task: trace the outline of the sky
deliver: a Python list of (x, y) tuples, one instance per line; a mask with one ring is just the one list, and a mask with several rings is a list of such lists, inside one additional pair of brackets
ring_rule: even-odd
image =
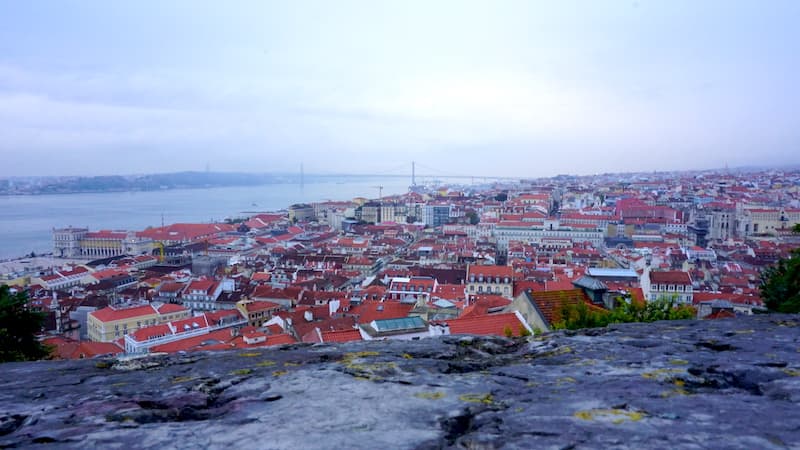
[(128, 174), (190, 170), (284, 172), (329, 173), (399, 174), (411, 171), (411, 161), (418, 161), (418, 172), (436, 175), (531, 176), (798, 164), (800, 158), (800, 1), (606, 0), (385, 1), (147, 1), (44, 0), (28, 2), (0, 1), (0, 176)]

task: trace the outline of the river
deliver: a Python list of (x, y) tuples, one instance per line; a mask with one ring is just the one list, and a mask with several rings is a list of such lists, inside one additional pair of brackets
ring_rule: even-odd
[(405, 178), (368, 178), (360, 177), (307, 183), (302, 188), (295, 184), (277, 184), (247, 187), (233, 187), (133, 192), (89, 193), (54, 195), (0, 196), (0, 259), (20, 257), (31, 252), (43, 253), (52, 251), (52, 229), (69, 226), (86, 227), (92, 230), (107, 229), (142, 230), (149, 226), (160, 226), (163, 218), (164, 223), (220, 221), (227, 217), (234, 217), (250, 211), (273, 211), (287, 208), (290, 204), (331, 200), (349, 200), (356, 197), (378, 198), (377, 186), (382, 184), (384, 196), (407, 192), (409, 183)]

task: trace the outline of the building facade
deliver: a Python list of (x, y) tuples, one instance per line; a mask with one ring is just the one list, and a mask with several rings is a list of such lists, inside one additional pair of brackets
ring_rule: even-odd
[(81, 241), (88, 232), (88, 228), (81, 228), (67, 227), (69, 228), (55, 229), (52, 230), (54, 249), (53, 254), (55, 257), (68, 258), (79, 258), (83, 256), (81, 250)]
[(512, 268), (508, 266), (480, 265), (469, 265), (467, 271), (467, 292), (469, 295), (478, 294), (494, 294), (503, 296), (507, 298), (512, 298), (513, 294), (514, 272)]
[(160, 324), (189, 317), (190, 312), (181, 306), (172, 304), (147, 304), (127, 307), (111, 306), (88, 313), (87, 318), (88, 338), (96, 342), (111, 342), (133, 333), (144, 327)]

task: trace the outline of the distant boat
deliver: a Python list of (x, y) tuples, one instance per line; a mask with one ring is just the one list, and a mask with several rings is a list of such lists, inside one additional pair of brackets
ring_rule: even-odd
[(258, 206), (258, 204), (254, 202), (250, 205), (255, 207)]

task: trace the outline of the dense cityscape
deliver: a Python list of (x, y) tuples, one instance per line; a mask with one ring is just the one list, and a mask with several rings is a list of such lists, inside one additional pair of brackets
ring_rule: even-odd
[(56, 358), (73, 359), (110, 355), (134, 355), (267, 347), (298, 342), (321, 343), (392, 339), (409, 340), (452, 334), (524, 336), (572, 326), (571, 311), (582, 310), (602, 317), (622, 305), (668, 301), (699, 319), (734, 318), (767, 310), (759, 292), (761, 272), (800, 246), (800, 236), (791, 231), (800, 221), (800, 172), (795, 170), (721, 171), (575, 176), (464, 186), (411, 184), (408, 193), (290, 205), (286, 210), (234, 218), (214, 223), (176, 223), (140, 230), (96, 230), (74, 227), (54, 228), (52, 257), (19, 259), (3, 263), (2, 283), (28, 295), (30, 309), (47, 314), (41, 337)]

